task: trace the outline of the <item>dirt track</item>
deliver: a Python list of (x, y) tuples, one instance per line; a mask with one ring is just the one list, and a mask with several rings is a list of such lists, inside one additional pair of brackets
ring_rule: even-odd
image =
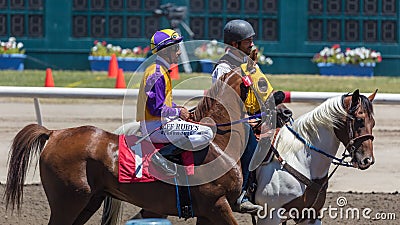
[[(43, 189), (41, 185), (30, 185), (25, 187), (25, 195), (23, 208), (20, 216), (5, 214), (4, 201), (2, 200), (0, 205), (0, 224), (25, 225), (46, 225), (50, 216), (49, 209)], [(328, 193), (328, 199), (325, 205), (328, 209), (329, 206), (339, 208), (336, 203), (336, 199), (339, 197), (347, 197), (348, 205), (342, 208), (345, 210), (349, 208), (359, 208), (361, 213), (364, 208), (370, 207), (373, 211), (369, 215), (373, 218), (377, 212), (396, 213), (396, 217), (400, 217), (400, 205), (399, 207), (400, 195), (398, 194), (389, 194), (377, 193), (373, 194), (351, 193), (336, 192), (334, 193)], [(368, 224), (381, 225), (398, 225), (400, 218), (396, 220), (383, 220), (365, 219), (360, 212), (360, 219), (356, 219), (356, 217), (342, 217), (343, 219), (330, 219), (328, 213), (323, 220), (323, 224), (339, 224), (350, 225), (357, 224), (364, 225)], [(140, 209), (128, 203), (124, 203), (124, 208), (122, 221), (126, 221)], [(195, 225), (195, 220), (193, 219), (186, 220), (174, 217), (167, 218), (175, 225)], [(251, 225), (251, 219), (249, 215), (244, 215), (236, 213), (235, 215), (241, 225)], [(87, 224), (90, 225), (99, 225), (101, 220), (101, 210), (99, 210), (90, 220)], [(339, 217), (340, 210), (337, 211), (332, 211), (332, 216), (336, 212)], [(4, 187), (2, 184), (0, 187), (0, 192), (3, 193)], [(389, 214), (384, 214), (389, 216)]]
[[(375, 147), (376, 164), (366, 171), (361, 171), (343, 168), (339, 170), (332, 180), (329, 187), (330, 192), (326, 206), (337, 207), (336, 200), (339, 196), (346, 196), (348, 203), (347, 207), (371, 208), (374, 212), (395, 213), (398, 218), (400, 214), (400, 209), (398, 205), (400, 194), (389, 194), (400, 190), (400, 173), (397, 165), (400, 160), (400, 152), (398, 148), (400, 142), (398, 138), (400, 134), (400, 120), (398, 116), (400, 111), (400, 106), (377, 105), (375, 109), (376, 119), (376, 127), (374, 131), (375, 139), (374, 143)], [(42, 103), (42, 110), (44, 125), (52, 129), (63, 128), (88, 124), (97, 126), (109, 131), (115, 130), (121, 123), (121, 101), (99, 101), (85, 101), (77, 104), (66, 101), (66, 104)], [(27, 124), (35, 122), (34, 108), (31, 100), (19, 101), (10, 101), (0, 98), (0, 156), (0, 182), (5, 183), (8, 150), (11, 140), (20, 129)], [(0, 224), (46, 224), (50, 213), (45, 195), (40, 185), (30, 185), (25, 188), (23, 211), (20, 216), (13, 216), (5, 213), (3, 200), (0, 206)], [(325, 217), (324, 224), (400, 224), (399, 219), (382, 221), (367, 219), (356, 220), (350, 219), (333, 220)], [(296, 116), (312, 109), (315, 105), (305, 104), (289, 104)], [(127, 205), (124, 215), (125, 221), (139, 209)], [(27, 176), (28, 182), (38, 183), (39, 179), (38, 174), (31, 173)], [(251, 224), (249, 216), (236, 215), (241, 224)], [(194, 224), (193, 220), (184, 221), (171, 218), (174, 224)], [(99, 224), (100, 216), (96, 212), (96, 216), (92, 218), (88, 224)], [(365, 192), (362, 194), (337, 192), (350, 190), (357, 192)], [(4, 185), (0, 185), (0, 193), (3, 194)]]

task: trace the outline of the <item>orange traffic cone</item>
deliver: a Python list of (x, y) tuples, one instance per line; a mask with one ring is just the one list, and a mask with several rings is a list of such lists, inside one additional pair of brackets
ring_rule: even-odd
[(180, 79), (178, 65), (176, 64), (171, 64), (170, 67), (171, 73), (170, 71), (170, 76), (172, 80), (178, 80)]
[(46, 71), (45, 86), (46, 87), (52, 87), (56, 86), (54, 84), (53, 75), (52, 77), (52, 72), (51, 68), (47, 68)]
[(118, 73), (117, 75), (115, 88), (126, 88), (126, 85), (123, 72), (123, 69), (118, 69)]
[(113, 78), (117, 77), (118, 73), (118, 63), (116, 57), (116, 55), (114, 54), (112, 54), (111, 59), (109, 65), (108, 72), (108, 76), (109, 78)]

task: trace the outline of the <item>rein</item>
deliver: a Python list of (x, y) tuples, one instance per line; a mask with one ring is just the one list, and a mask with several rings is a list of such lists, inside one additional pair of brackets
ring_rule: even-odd
[(314, 146), (310, 143), (305, 140), (299, 133), (294, 130), (290, 126), (286, 125), (286, 126), (291, 133), (300, 141), (305, 145), (311, 149), (323, 155), (337, 161), (332, 161), (332, 164), (348, 167), (353, 167), (353, 165), (348, 162), (344, 162), (344, 159), (351, 156), (348, 155), (345, 155), (345, 153), (343, 153), (343, 158), (341, 159), (338, 158), (330, 154), (329, 154), (322, 150)]
[(261, 112), (263, 113), (260, 113), (244, 118), (234, 121), (226, 123), (219, 124), (215, 124), (199, 122), (188, 119), (187, 121), (193, 123), (206, 126), (212, 126), (221, 127), (234, 125), (236, 124), (243, 123), (247, 122), (252, 119), (256, 119), (261, 117), (265, 115), (267, 113)]

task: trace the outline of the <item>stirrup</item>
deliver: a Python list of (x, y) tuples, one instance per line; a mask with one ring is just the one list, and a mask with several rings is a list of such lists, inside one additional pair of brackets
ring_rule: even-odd
[(159, 170), (161, 172), (165, 175), (168, 176), (175, 176), (177, 173), (177, 169), (176, 164), (169, 161), (160, 154), (158, 152), (152, 155), (154, 156), (151, 157), (151, 161)]

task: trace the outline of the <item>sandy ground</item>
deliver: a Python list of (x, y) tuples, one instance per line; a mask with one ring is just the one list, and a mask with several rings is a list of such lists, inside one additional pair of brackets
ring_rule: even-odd
[[(370, 207), (374, 212), (393, 213), (399, 218), (400, 214), (398, 203), (400, 199), (398, 192), (400, 188), (400, 173), (398, 167), (398, 163), (400, 159), (400, 152), (398, 148), (400, 144), (400, 120), (398, 116), (400, 112), (400, 106), (375, 105), (375, 112), (376, 126), (374, 130), (375, 139), (374, 143), (376, 162), (370, 169), (363, 171), (345, 168), (340, 168), (330, 182), (328, 199), (325, 206), (337, 207), (336, 200), (339, 196), (346, 196), (349, 207), (365, 208)], [(85, 125), (94, 125), (109, 131), (113, 130), (122, 124), (122, 101), (100, 100), (41, 100), (41, 107), (43, 118), (43, 124), (50, 129), (55, 129)], [(19, 130), (27, 124), (36, 122), (35, 112), (32, 99), (5, 99), (0, 99), (0, 183), (4, 184), (6, 179), (8, 152), (12, 139)], [(46, 224), (50, 214), (46, 198), (42, 188), (40, 185), (28, 185), (25, 189), (23, 210), (20, 216), (10, 214), (5, 212), (4, 201), (0, 205), (0, 224)], [(400, 224), (399, 220), (378, 220), (361, 218), (360, 220), (348, 219), (334, 220), (326, 217), (325, 224)], [(316, 104), (308, 104), (292, 103), (287, 105), (293, 110), (296, 117), (314, 108)], [(32, 168), (27, 176), (27, 183), (40, 183), (38, 172), (34, 173)], [(126, 203), (126, 209), (124, 215), (124, 221), (139, 209)], [(240, 224), (251, 224), (250, 217), (236, 214)], [(172, 217), (173, 224), (195, 224), (193, 220), (184, 221)], [(86, 224), (99, 224), (99, 212)], [(0, 185), (0, 193), (3, 194), (4, 185)]]

